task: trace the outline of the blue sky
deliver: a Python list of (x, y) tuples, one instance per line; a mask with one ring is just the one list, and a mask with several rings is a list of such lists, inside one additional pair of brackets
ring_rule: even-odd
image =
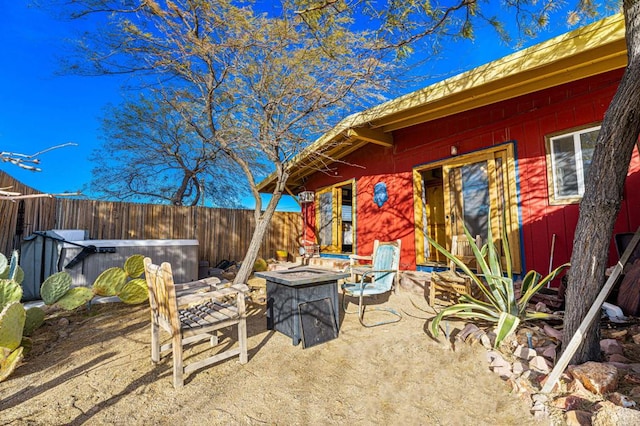
[[(3, 46), (3, 63), (0, 69), (0, 150), (32, 154), (56, 145), (72, 142), (76, 144), (40, 155), (42, 171), (34, 173), (0, 162), (0, 168), (25, 184), (43, 192), (56, 193), (77, 191), (91, 179), (91, 165), (87, 159), (91, 151), (99, 145), (100, 119), (107, 104), (118, 104), (123, 96), (120, 87), (123, 80), (111, 77), (84, 77), (56, 75), (60, 68), (59, 61), (69, 50), (66, 40), (72, 38), (78, 29), (75, 22), (55, 20), (48, 12), (28, 6), (28, 1), (0, 0), (0, 40)], [(459, 73), (513, 52), (512, 48), (501, 44), (492, 32), (477, 27), (475, 42), (462, 42), (446, 48), (438, 61), (432, 61), (421, 70), (430, 76), (422, 85)], [(554, 19), (548, 30), (526, 44), (530, 45), (570, 30), (562, 19)], [(279, 205), (279, 210), (297, 210), (297, 204), (288, 196)], [(252, 208), (251, 200), (247, 199), (247, 207)]]

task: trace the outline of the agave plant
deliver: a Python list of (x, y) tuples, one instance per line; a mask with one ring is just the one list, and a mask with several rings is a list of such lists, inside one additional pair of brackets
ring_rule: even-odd
[(462, 319), (474, 318), (480, 320), (496, 323), (496, 337), (494, 346), (498, 347), (505, 337), (513, 333), (522, 321), (538, 319), (551, 319), (553, 315), (527, 309), (531, 297), (544, 287), (569, 266), (569, 262), (558, 267), (545, 277), (535, 271), (529, 271), (523, 279), (520, 296), (516, 298), (512, 269), (510, 253), (505, 224), (503, 222), (502, 246), (505, 257), (505, 271), (502, 267), (501, 257), (492, 239), (491, 226), (488, 227), (488, 241), (482, 248), (478, 247), (468, 230), (464, 227), (465, 234), (473, 251), (477, 264), (478, 273), (474, 273), (467, 265), (440, 245), (434, 240), (428, 237), (429, 242), (468, 276), (482, 292), (485, 300), (481, 300), (470, 295), (461, 295), (458, 303), (447, 307), (440, 311), (432, 321), (430, 326), (432, 334), (437, 337), (439, 333), (439, 325), (443, 318), (450, 316)]

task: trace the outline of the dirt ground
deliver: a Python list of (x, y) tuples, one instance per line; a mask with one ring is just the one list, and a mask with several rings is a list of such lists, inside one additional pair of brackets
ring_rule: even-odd
[[(91, 309), (51, 318), (35, 333), (33, 350), (11, 377), (0, 384), (0, 425), (73, 425), (90, 424), (131, 425), (217, 424), (224, 425), (314, 425), (337, 424), (364, 425), (516, 425), (537, 424), (529, 412), (530, 404), (509, 392), (508, 385), (488, 370), (485, 350), (462, 345), (453, 351), (450, 343), (432, 340), (426, 332), (426, 313), (419, 310), (410, 302), (426, 305), (416, 294), (403, 293), (389, 297), (387, 303), (405, 312), (403, 320), (397, 323), (369, 329), (362, 327), (355, 316), (341, 314), (339, 338), (311, 347), (293, 346), (290, 338), (266, 328), (265, 305), (249, 302), (248, 334), (249, 338), (249, 362), (243, 366), (234, 358), (187, 375), (183, 389), (173, 389), (170, 356), (155, 366), (150, 359), (149, 305), (128, 306), (118, 303), (93, 305)], [(186, 361), (204, 351), (216, 350), (203, 343), (187, 351)], [(223, 346), (229, 343), (228, 330), (222, 341)]]

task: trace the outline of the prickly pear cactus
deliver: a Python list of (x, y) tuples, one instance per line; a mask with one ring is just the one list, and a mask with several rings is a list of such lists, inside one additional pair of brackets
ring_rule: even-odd
[(41, 308), (37, 307), (33, 307), (26, 310), (26, 315), (23, 333), (24, 336), (31, 336), (32, 333), (44, 323), (45, 316), (45, 312)]
[(136, 304), (144, 302), (148, 299), (148, 291), (146, 281), (143, 279), (138, 278), (129, 281), (123, 286), (122, 291), (118, 292), (118, 296), (124, 303), (131, 304)]
[(21, 287), (18, 283), (13, 280), (7, 279), (0, 279), (0, 310), (5, 308), (8, 305), (13, 302), (18, 302), (21, 300), (23, 292)]
[(12, 352), (19, 347), (22, 339), (26, 314), (23, 306), (18, 302), (13, 302), (5, 307), (0, 314), (0, 348), (5, 348)]
[(144, 262), (143, 264), (144, 256), (137, 254), (131, 256), (127, 258), (124, 264), (124, 269), (127, 274), (129, 278), (139, 278), (144, 272)]
[(3, 254), (1, 259), (0, 257), (0, 279), (10, 279), (17, 282), (20, 285), (24, 279), (24, 272), (18, 264), (19, 258), (17, 249), (12, 255), (10, 261), (7, 265), (7, 260)]
[(93, 298), (94, 294), (91, 288), (84, 287), (76, 287), (70, 289), (66, 294), (54, 304), (65, 310), (72, 310), (89, 302)]
[(46, 305), (52, 305), (58, 301), (71, 287), (72, 279), (69, 273), (62, 271), (63, 272), (58, 272), (48, 277), (42, 285), (40, 291), (42, 299)]
[(20, 347), (15, 350), (10, 352), (8, 349), (0, 347), (0, 383), (4, 380), (12, 373), (22, 360), (23, 356), (23, 347)]
[(97, 277), (92, 286), (95, 294), (101, 296), (113, 296), (117, 294), (117, 289), (125, 284), (127, 279), (127, 273), (121, 267), (112, 267), (104, 271)]

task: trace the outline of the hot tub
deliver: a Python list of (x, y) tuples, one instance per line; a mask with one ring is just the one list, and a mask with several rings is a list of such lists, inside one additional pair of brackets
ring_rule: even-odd
[[(62, 249), (60, 256), (59, 265), (72, 276), (73, 286), (91, 286), (100, 273), (106, 269), (117, 266), (122, 267), (129, 256), (139, 254), (152, 258), (153, 262), (159, 264), (165, 261), (171, 263), (174, 277), (176, 283), (193, 281), (198, 279), (198, 240), (161, 240), (88, 240), (68, 241), (62, 244)], [(88, 246), (92, 245), (98, 248), (115, 248), (115, 253), (95, 253), (88, 256), (84, 260), (70, 268), (65, 268), (82, 250), (82, 246)]]

